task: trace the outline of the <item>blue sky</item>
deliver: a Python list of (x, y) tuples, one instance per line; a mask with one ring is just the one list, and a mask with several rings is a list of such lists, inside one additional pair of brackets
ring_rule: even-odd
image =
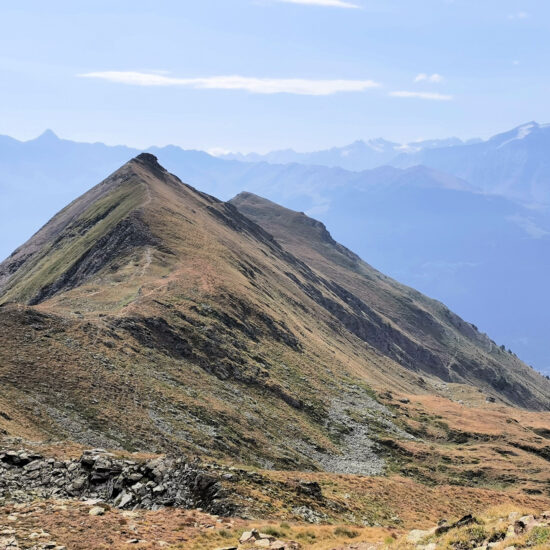
[(28, 140), (49, 127), (65, 138), (138, 146), (174, 144), (207, 150), (260, 151), (289, 147), (299, 150), (312, 150), (380, 136), (401, 142), (446, 136), (485, 137), (531, 120), (550, 122), (550, 73), (547, 68), (550, 57), (550, 3), (545, 0), (165, 0), (155, 2), (135, 0), (21, 1), (3, 6), (0, 21), (0, 133)]

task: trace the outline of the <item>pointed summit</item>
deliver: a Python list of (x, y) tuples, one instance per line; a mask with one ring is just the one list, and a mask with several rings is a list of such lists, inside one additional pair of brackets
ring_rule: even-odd
[(141, 161), (134, 160), (129, 162), (102, 182), (64, 208), (31, 238), (0, 265), (0, 301), (14, 300), (37, 304), (58, 293), (78, 286), (135, 248), (152, 244), (154, 240), (143, 219), (142, 206), (151, 200), (150, 180), (155, 176), (148, 166), (149, 177), (145, 177)]
[(141, 153), (132, 159), (133, 160), (142, 164), (156, 169), (160, 167), (163, 171), (164, 169), (158, 162), (158, 158), (154, 155), (150, 153), (145, 152)]
[[(90, 311), (104, 308), (118, 308), (121, 294), (135, 298), (137, 289), (151, 276), (162, 276), (189, 255), (197, 257), (210, 249), (206, 243), (227, 238), (222, 235), (229, 229), (234, 232), (233, 239), (247, 235), (282, 257), (279, 245), (271, 237), (232, 207), (185, 184), (162, 167), (151, 153), (141, 153), (96, 186), (64, 208), (31, 238), (0, 265), (0, 303), (15, 301), (34, 305), (53, 300), (58, 305), (66, 302), (66, 296), (71, 292), (71, 303), (83, 301), (82, 307)], [(101, 295), (103, 300), (88, 301), (87, 294), (89, 285), (95, 285), (94, 295)], [(113, 285), (117, 285), (117, 293), (110, 292)]]
[(60, 139), (54, 132), (54, 131), (50, 129), (46, 129), (43, 133), (36, 137), (33, 141), (48, 142), (59, 141)]

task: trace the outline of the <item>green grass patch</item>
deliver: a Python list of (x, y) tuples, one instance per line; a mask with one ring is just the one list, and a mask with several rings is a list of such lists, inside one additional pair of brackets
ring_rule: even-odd
[(527, 543), (532, 546), (548, 543), (550, 543), (550, 527), (538, 526), (533, 528), (527, 540)]

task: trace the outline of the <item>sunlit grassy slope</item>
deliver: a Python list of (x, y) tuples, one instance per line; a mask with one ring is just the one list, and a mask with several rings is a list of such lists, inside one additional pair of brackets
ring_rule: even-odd
[[(550, 388), (547, 381), (441, 305), (383, 276), (332, 240), (320, 223), (249, 197), (229, 205), (187, 186), (160, 167), (153, 156), (144, 153), (62, 211), (0, 266), (0, 383), (0, 427), (7, 435), (60, 440), (129, 451), (176, 452), (269, 469), (325, 471), (349, 474), (401, 474), (425, 484), (436, 482), (507, 489), (512, 485), (530, 492), (547, 491), (547, 411)], [(456, 420), (471, 415), (479, 424), (462, 425)], [(510, 481), (513, 468), (522, 475)]]

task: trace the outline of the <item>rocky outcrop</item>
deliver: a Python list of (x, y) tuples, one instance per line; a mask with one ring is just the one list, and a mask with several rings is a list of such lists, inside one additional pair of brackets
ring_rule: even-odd
[(236, 507), (229, 499), (219, 480), (211, 474), (182, 458), (160, 458), (143, 461), (117, 459), (111, 454), (102, 450), (85, 451), (78, 460), (58, 460), (23, 450), (0, 452), (0, 497), (7, 500), (26, 501), (36, 498), (70, 498), (83, 500), (96, 499), (121, 509), (157, 509), (163, 507), (200, 508), (219, 515), (229, 515), (236, 513)]

